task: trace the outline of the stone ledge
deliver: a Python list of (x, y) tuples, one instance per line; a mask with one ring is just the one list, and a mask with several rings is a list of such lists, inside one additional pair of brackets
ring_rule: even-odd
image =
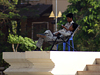
[(100, 52), (73, 52), (69, 51), (71, 52), (65, 51), (27, 51), (25, 52), (4, 52), (3, 55), (3, 59), (11, 65), (11, 66), (4, 71), (6, 73), (4, 74), (13, 75), (76, 75), (77, 71), (85, 71), (85, 68), (87, 64), (94, 64), (96, 58), (100, 58)]

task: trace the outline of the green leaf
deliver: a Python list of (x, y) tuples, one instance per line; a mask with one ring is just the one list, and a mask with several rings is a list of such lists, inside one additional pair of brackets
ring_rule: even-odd
[(94, 30), (92, 29), (88, 29), (88, 33), (94, 33)]

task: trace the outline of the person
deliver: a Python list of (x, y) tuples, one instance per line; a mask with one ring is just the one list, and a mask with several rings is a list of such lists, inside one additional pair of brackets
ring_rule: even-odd
[[(76, 25), (73, 20), (73, 15), (74, 14), (70, 13), (66, 15), (68, 23), (66, 23), (64, 27), (62, 24), (62, 28), (64, 28), (60, 30), (55, 32), (52, 34), (53, 33), (49, 30), (47, 30), (43, 33), (45, 34), (37, 34), (37, 37), (39, 37), (38, 42), (36, 44), (37, 47), (36, 50), (40, 50), (41, 47), (44, 41), (54, 41), (57, 37), (58, 34), (62, 34), (60, 35), (61, 37), (70, 36), (71, 34), (74, 30), (76, 26)], [(56, 48), (56, 45), (54, 45), (53, 50), (57, 49)], [(59, 41), (61, 41), (61, 39), (56, 40)]]

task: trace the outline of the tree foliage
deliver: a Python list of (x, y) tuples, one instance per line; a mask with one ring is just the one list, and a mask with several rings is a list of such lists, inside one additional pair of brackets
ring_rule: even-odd
[(80, 30), (75, 34), (74, 39), (75, 46), (77, 49), (78, 50), (92, 50), (92, 51), (96, 50), (96, 51), (100, 50), (100, 42), (99, 44), (100, 40), (100, 0), (69, 0), (70, 4), (71, 3), (63, 14), (62, 17), (62, 18), (59, 22), (58, 24), (60, 29), (61, 25), (61, 24), (65, 24), (67, 22), (66, 17), (67, 14), (69, 13), (73, 13), (74, 15), (74, 21), (78, 24), (80, 25)]
[(2, 22), (6, 22), (11, 19), (15, 18), (19, 18), (20, 16), (18, 13), (18, 9), (17, 11), (15, 7), (16, 1), (17, 0), (13, 0), (13, 3), (11, 3), (7, 0), (1, 0), (0, 3), (0, 8), (1, 6), (0, 11), (0, 21)]

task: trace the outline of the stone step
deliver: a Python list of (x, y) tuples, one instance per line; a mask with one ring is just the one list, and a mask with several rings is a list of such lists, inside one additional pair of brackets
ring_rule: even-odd
[(96, 58), (96, 64), (100, 64), (100, 58)]
[(77, 71), (77, 75), (100, 75), (100, 71)]
[(90, 71), (100, 71), (100, 65), (86, 65), (86, 66), (87, 69), (85, 70)]

